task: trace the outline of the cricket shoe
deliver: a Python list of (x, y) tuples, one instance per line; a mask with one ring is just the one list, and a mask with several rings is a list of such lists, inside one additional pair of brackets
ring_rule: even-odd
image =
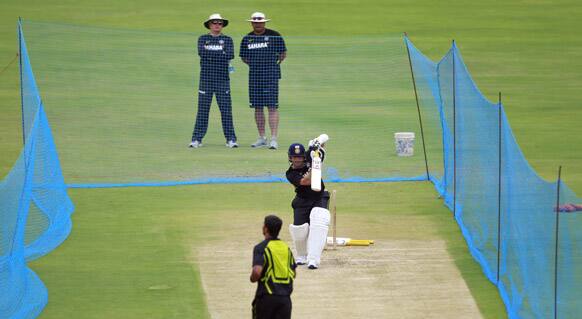
[(269, 142), (269, 147), (267, 148), (274, 150), (276, 150), (278, 148), (278, 144), (276, 140), (277, 139), (271, 139), (270, 144)]
[(311, 261), (308, 264), (308, 269), (313, 269), (311, 270), (318, 269), (318, 265), (315, 262)]
[(267, 142), (265, 138), (263, 137), (259, 137), (255, 143), (251, 144), (251, 147), (256, 148), (258, 148), (263, 147), (267, 145)]
[(238, 148), (239, 145), (233, 140), (231, 140), (226, 143), (226, 147), (231, 148)]
[(203, 146), (203, 145), (200, 141), (194, 140), (189, 144), (189, 148), (198, 148)]
[(298, 256), (296, 259), (296, 264), (299, 265), (306, 265), (307, 263), (307, 257), (305, 256)]

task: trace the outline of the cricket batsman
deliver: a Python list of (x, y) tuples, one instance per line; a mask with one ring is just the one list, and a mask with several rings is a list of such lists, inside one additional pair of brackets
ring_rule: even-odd
[(288, 150), (288, 155), (290, 166), (286, 173), (286, 177), (291, 184), (295, 186), (295, 191), (296, 195), (291, 204), (294, 212), (294, 220), (293, 224), (289, 225), (289, 230), (296, 249), (296, 260), (297, 264), (302, 265), (307, 264), (309, 269), (317, 269), (320, 264), (321, 255), (325, 246), (330, 220), (330, 214), (328, 207), (330, 195), (325, 189), (324, 181), (321, 181), (321, 187), (320, 191), (313, 190), (311, 186), (312, 182), (310, 163), (311, 154), (315, 151), (319, 151), (321, 155), (325, 154), (322, 145), (312, 140), (308, 152), (302, 144), (296, 143), (291, 144)]

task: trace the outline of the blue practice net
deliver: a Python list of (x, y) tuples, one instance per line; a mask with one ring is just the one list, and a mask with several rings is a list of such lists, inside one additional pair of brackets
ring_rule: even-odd
[[(543, 181), (527, 163), (513, 135), (501, 103), (491, 103), (478, 91), (455, 45), (436, 63), (425, 57), (408, 39), (374, 37), (284, 37), (287, 57), (281, 66), (280, 92), (277, 103), (282, 104), (278, 151), (250, 147), (257, 137), (254, 116), (247, 103), (274, 104), (273, 96), (262, 96), (257, 103), (249, 90), (249, 75), (244, 64), (228, 52), (218, 58), (209, 52), (207, 57), (220, 59), (221, 80), (204, 87), (200, 75), (200, 38), (194, 34), (145, 32), (26, 22), (28, 46), (19, 27), (21, 54), (24, 148), (11, 173), (0, 183), (0, 318), (36, 317), (47, 303), (47, 292), (41, 281), (26, 267), (26, 261), (42, 256), (58, 246), (70, 233), (73, 205), (66, 193), (67, 187), (96, 187), (209, 183), (271, 182), (283, 180), (282, 172), (286, 167), (285, 145), (297, 141), (304, 142), (324, 132), (330, 135), (327, 181), (374, 181), (431, 180), (447, 206), (452, 210), (473, 255), (490, 281), (497, 285), (511, 318), (571, 318), (582, 312), (582, 303), (577, 293), (582, 287), (582, 201), (564, 184)], [(394, 143), (394, 133), (416, 133), (414, 156), (398, 156)], [(209, 89), (222, 104), (222, 112), (229, 104), (235, 132), (219, 117), (217, 107), (206, 110), (209, 100), (200, 101)], [(210, 51), (222, 51), (224, 43), (201, 40)], [(247, 43), (247, 48), (263, 49), (266, 38)], [(419, 107), (416, 111), (409, 70), (413, 73)], [(279, 60), (283, 51), (280, 43), (274, 52)], [(230, 141), (240, 144), (236, 150), (224, 145)], [(187, 147), (198, 138), (203, 147)], [(32, 74), (31, 60), (37, 71), (37, 78)], [(224, 91), (227, 72), (230, 88)], [(252, 92), (271, 90), (270, 85)], [(41, 101), (37, 80), (44, 93)], [(231, 99), (215, 94), (221, 90)], [(408, 49), (411, 65), (405, 58)]]
[(559, 213), (557, 223), (558, 234), (557, 235), (558, 240), (556, 264), (558, 269), (556, 287), (557, 292), (558, 316), (562, 318), (574, 318), (579, 316), (581, 312), (580, 292), (582, 290), (582, 206), (579, 197), (565, 185), (561, 182), (560, 189), (560, 201), (558, 207)]
[(26, 138), (24, 147), (16, 163), (5, 179), (0, 184), (0, 224), (2, 228), (0, 235), (0, 318), (34, 318), (41, 312), (47, 302), (47, 290), (39, 279), (26, 265), (26, 261), (35, 259), (48, 253), (65, 240), (71, 229), (70, 217), (74, 206), (68, 197), (50, 127), (45, 114), (29, 60), (26, 44), (19, 28), (21, 51), (21, 61), (23, 109), (23, 126)]
[[(452, 210), (466, 240), (471, 253), (481, 266), (487, 278), (497, 286), (506, 306), (510, 318), (574, 318), (582, 312), (582, 301), (577, 296), (582, 284), (582, 201), (562, 183), (558, 202), (558, 184), (545, 181), (529, 166), (515, 139), (501, 103), (491, 103), (480, 92), (473, 81), (455, 44), (437, 64), (431, 61), (405, 39), (411, 58), (425, 131), (427, 150), (431, 179), (444, 198), (445, 204)], [(438, 153), (441, 145), (442, 156)]]

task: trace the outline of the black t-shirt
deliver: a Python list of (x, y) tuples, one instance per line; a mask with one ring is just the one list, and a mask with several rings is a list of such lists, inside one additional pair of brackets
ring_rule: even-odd
[(200, 77), (204, 80), (220, 80), (224, 81), (229, 79), (229, 63), (234, 57), (234, 49), (232, 39), (228, 36), (221, 34), (218, 36), (214, 36), (210, 34), (199, 36), (198, 43), (198, 53), (200, 57)]
[[(290, 258), (288, 259), (289, 263), (288, 266), (293, 273), (291, 275), (294, 279), (295, 275), (294, 273), (297, 266), (290, 250), (286, 244), (282, 242), (277, 238), (273, 239), (266, 239), (255, 246), (253, 250), (253, 266), (259, 265), (263, 267), (261, 278), (258, 282), (256, 293), (257, 296), (268, 294), (284, 296), (290, 296), (293, 290), (293, 279), (287, 284), (275, 283), (271, 280), (267, 280), (265, 284), (265, 277), (268, 272), (273, 272), (273, 269), (269, 269), (269, 266), (265, 259), (265, 250), (270, 241), (277, 241), (287, 249)], [(269, 292), (266, 286), (267, 283), (271, 291)]]
[(281, 72), (279, 62), (280, 54), (287, 51), (284, 40), (278, 32), (270, 29), (265, 29), (264, 33), (260, 35), (256, 35), (252, 32), (246, 35), (241, 42), (239, 55), (244, 60), (248, 62), (249, 66), (249, 78), (252, 80), (277, 80), (281, 78)]
[(312, 190), (310, 185), (301, 185), (300, 182), (304, 175), (308, 172), (309, 168), (305, 165), (303, 168), (295, 169), (291, 166), (286, 172), (286, 176), (289, 182), (295, 186), (295, 191), (298, 197), (309, 199), (317, 199), (322, 197), (325, 189), (325, 186), (322, 179), (321, 187), (322, 187), (321, 191), (317, 192)]

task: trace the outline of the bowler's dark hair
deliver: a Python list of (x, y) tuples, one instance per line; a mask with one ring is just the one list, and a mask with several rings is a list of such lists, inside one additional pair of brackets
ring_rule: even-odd
[(264, 224), (266, 227), (270, 236), (274, 238), (278, 237), (280, 231), (282, 226), (282, 220), (278, 217), (274, 215), (267, 215), (264, 220)]

